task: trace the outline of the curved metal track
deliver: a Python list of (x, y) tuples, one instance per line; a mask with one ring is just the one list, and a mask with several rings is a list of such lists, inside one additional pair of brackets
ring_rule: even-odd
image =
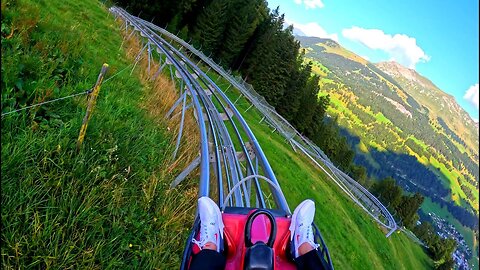
[[(348, 196), (377, 222), (388, 230), (387, 237), (398, 229), (396, 222), (386, 207), (373, 195), (356, 181), (336, 167), (328, 158), (319, 147), (301, 134), (242, 79), (234, 77), (194, 47), (160, 27), (129, 14), (121, 8), (113, 7), (109, 11), (125, 22), (125, 32), (133, 27), (130, 37), (135, 31), (145, 38), (146, 44), (143, 50), (148, 47), (148, 61), (155, 61), (152, 46), (156, 50), (160, 68), (155, 73), (154, 77), (168, 67), (172, 80), (180, 84), (180, 97), (167, 115), (169, 118), (177, 107), (181, 105), (181, 121), (175, 154), (181, 141), (185, 113), (192, 106), (200, 129), (200, 156), (182, 172), (172, 185), (176, 185), (196, 167), (200, 166), (199, 192), (198, 197), (218, 195), (217, 202), (221, 208), (227, 206), (250, 207), (253, 203), (256, 207), (269, 208), (280, 210), (287, 216), (291, 214), (290, 210), (271, 167), (263, 151), (250, 128), (234, 104), (220, 88), (198, 65), (201, 62), (221, 76), (243, 96), (252, 104), (249, 108), (255, 107), (263, 117), (262, 120), (285, 138), (295, 150), (299, 150), (330, 177)], [(264, 189), (255, 175), (260, 175), (267, 178), (275, 185), (268, 190)], [(185, 49), (200, 61), (196, 64), (180, 50)], [(224, 196), (231, 191), (234, 186), (242, 187), (233, 191), (233, 196), (224, 202)], [(241, 181), (247, 177), (253, 179), (253, 187), (251, 182)], [(328, 254), (328, 250), (321, 239), (324, 250)], [(211, 190), (212, 183), (217, 189)]]
[(391, 235), (398, 227), (394, 218), (387, 208), (372, 194), (351, 177), (343, 172), (335, 166), (323, 152), (320, 148), (296, 130), (289, 122), (276, 112), (274, 108), (267, 103), (264, 98), (254, 91), (254, 89), (241, 78), (234, 77), (211, 59), (195, 48), (191, 45), (169, 32), (147, 21), (137, 18), (137, 20), (156, 32), (174, 42), (180, 48), (184, 48), (196, 57), (207, 66), (212, 69), (230, 83), (231, 86), (239, 91), (241, 96), (245, 96), (252, 105), (248, 108), (255, 107), (263, 117), (261, 121), (264, 121), (287, 140), (295, 150), (299, 150), (330, 177), (348, 196), (378, 223), (388, 230), (387, 237)]

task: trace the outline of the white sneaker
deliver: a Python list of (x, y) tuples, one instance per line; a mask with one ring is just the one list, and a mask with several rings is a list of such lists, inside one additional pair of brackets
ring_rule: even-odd
[(312, 226), (313, 221), (315, 212), (315, 205), (313, 201), (309, 199), (305, 200), (296, 207), (292, 216), (291, 223), (289, 229), (291, 233), (291, 240), (293, 244), (294, 257), (296, 258), (299, 256), (298, 252), (298, 248), (305, 242), (309, 243), (315, 250), (319, 245), (314, 242), (314, 236)]
[(198, 247), (202, 250), (206, 243), (211, 242), (216, 244), (217, 248), (217, 252), (220, 252), (220, 242), (223, 238), (223, 234), (224, 226), (221, 215), (220, 210), (216, 203), (208, 197), (202, 197), (198, 199), (198, 208), (200, 219), (200, 229), (199, 236), (200, 240), (192, 239), (193, 243), (198, 245)]

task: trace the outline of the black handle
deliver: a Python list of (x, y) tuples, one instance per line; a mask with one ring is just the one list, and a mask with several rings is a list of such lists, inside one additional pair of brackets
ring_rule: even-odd
[(271, 226), (270, 235), (267, 244), (269, 247), (273, 248), (273, 244), (275, 240), (276, 236), (277, 229), (275, 219), (272, 214), (268, 211), (267, 210), (257, 209), (247, 218), (247, 221), (245, 227), (245, 243), (247, 248), (252, 246), (253, 245), (251, 241), (251, 227), (255, 218), (260, 215), (262, 215), (262, 214), (267, 216), (270, 222)]

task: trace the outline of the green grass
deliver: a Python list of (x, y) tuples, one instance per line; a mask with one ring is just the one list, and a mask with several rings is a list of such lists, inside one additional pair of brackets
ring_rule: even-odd
[(375, 117), (377, 121), (377, 122), (382, 123), (388, 124), (392, 124), (392, 122), (380, 112), (379, 111), (376, 115), (375, 113)]
[(369, 150), (367, 146), (361, 141), (356, 145), (356, 148), (363, 153), (367, 153), (368, 155), (369, 151)]
[(410, 139), (425, 150), (426, 150), (428, 146), (421, 140), (417, 139), (414, 135), (410, 135), (406, 140)]
[(457, 141), (453, 139), (451, 140), (452, 142), (462, 154), (465, 153), (470, 154), (468, 153), (467, 152), (464, 146), (457, 142)]
[(339, 98), (335, 95), (330, 94), (330, 101), (333, 106), (329, 106), (327, 109), (327, 113), (334, 115), (339, 115), (341, 119), (342, 118), (350, 124), (348, 125), (354, 125), (362, 127), (365, 126), (363, 122), (349, 109), (346, 106)]
[(388, 150), (386, 149), (381, 145), (376, 142), (371, 140), (371, 141), (368, 142), (368, 146), (374, 148), (378, 151), (382, 152), (386, 152)]
[(339, 55), (356, 62), (363, 64), (367, 64), (369, 62), (368, 61), (352, 52), (340, 46), (341, 47), (331, 47), (326, 45), (322, 43), (316, 43), (317, 46), (325, 48), (327, 53), (331, 53)]
[[(83, 148), (78, 154), (74, 148), (85, 110), (85, 96), (45, 105), (37, 109), (2, 117), (2, 188), (1, 204), (2, 224), (1, 239), (2, 269), (102, 269), (106, 268), (125, 269), (173, 268), (178, 266), (184, 242), (194, 215), (195, 197), (195, 182), (188, 183), (179, 190), (168, 191), (168, 185), (177, 171), (167, 174), (162, 166), (172, 154), (171, 135), (142, 108), (142, 101), (149, 98), (149, 89), (141, 85), (136, 71), (131, 77), (128, 70), (102, 86), (96, 108), (89, 124)], [(19, 1), (2, 1), (2, 27), (16, 27), (13, 36), (7, 40), (2, 33), (2, 108), (4, 112), (14, 108), (15, 103), (30, 104), (79, 92), (93, 85), (104, 62), (110, 65), (108, 77), (130, 64), (122, 47), (122, 36), (108, 10), (95, 0), (36, 1), (23, 0)]]
[(441, 163), (432, 156), (431, 158), (430, 156), (430, 164), (437, 169), (439, 169), (440, 173), (441, 173), (441, 177), (447, 179), (449, 183), (449, 188), (451, 188), (452, 192), (452, 200), (456, 202), (458, 204), (460, 204), (460, 198), (466, 198), (466, 197), (465, 193), (461, 189), (456, 177), (455, 173), (450, 172), (443, 163)]
[(319, 81), (319, 84), (321, 88), (323, 84), (324, 85), (328, 83), (335, 83), (335, 81), (331, 79), (325, 77), (321, 77)]
[[(323, 78), (327, 76), (327, 75), (332, 72), (329, 69), (319, 62), (315, 60), (307, 58), (304, 58), (304, 63), (312, 62), (312, 72), (316, 74), (321, 76)], [(331, 82), (333, 82), (333, 80), (331, 80), (327, 79)]]

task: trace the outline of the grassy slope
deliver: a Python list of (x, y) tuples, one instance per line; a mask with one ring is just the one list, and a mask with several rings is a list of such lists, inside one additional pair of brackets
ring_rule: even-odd
[[(186, 235), (193, 218), (196, 194), (194, 181), (179, 190), (168, 191), (168, 185), (176, 172), (169, 174), (164, 170), (172, 153), (171, 142), (173, 136), (166, 131), (166, 126), (152, 118), (143, 100), (151, 99), (151, 88), (141, 86), (137, 70), (129, 77), (129, 70), (102, 85), (95, 111), (89, 125), (82, 151), (76, 154), (75, 144), (85, 110), (85, 96), (61, 101), (19, 114), (2, 117), (2, 194), (1, 199), (2, 209), (1, 252), (3, 269), (47, 268), (64, 269), (130, 269), (136, 266), (141, 269), (177, 267)], [(122, 46), (122, 36), (107, 9), (94, 0), (37, 1), (24, 0), (17, 3), (2, 1), (2, 23), (13, 24), (16, 29), (10, 40), (2, 40), (2, 72), (2, 99), (11, 98), (15, 81), (22, 80), (25, 88), (37, 82), (31, 94), (47, 100), (83, 90), (93, 85), (103, 62), (110, 64), (108, 77), (132, 63)], [(47, 93), (59, 76), (63, 76), (57, 90)], [(67, 72), (55, 72), (60, 68)]]
[(352, 52), (340, 46), (338, 47), (332, 47), (328, 46), (323, 43), (318, 43), (317, 46), (325, 48), (326, 52), (328, 53), (337, 54), (342, 56), (353, 61), (354, 61), (358, 62), (362, 64), (366, 64), (369, 62), (368, 61)]

